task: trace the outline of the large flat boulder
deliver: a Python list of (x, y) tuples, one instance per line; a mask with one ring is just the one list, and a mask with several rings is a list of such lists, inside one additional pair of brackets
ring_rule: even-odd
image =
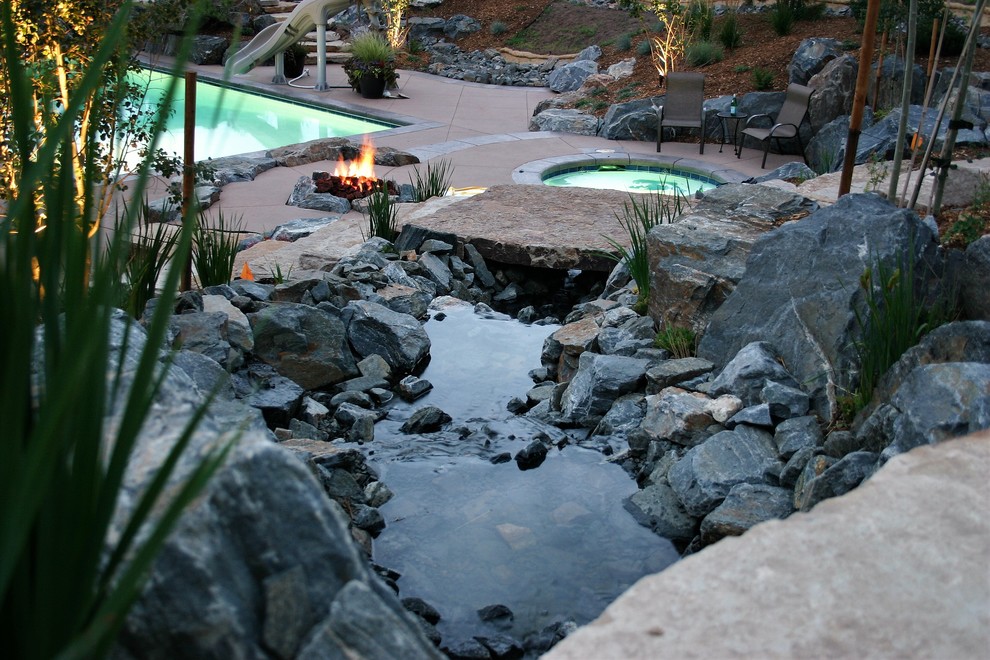
[(986, 569), (990, 548), (990, 521), (980, 503), (990, 501), (990, 431), (975, 436), (917, 449), (892, 460), (865, 484), (844, 496), (821, 502), (813, 511), (758, 525), (740, 537), (724, 539), (658, 574), (641, 579), (592, 623), (576, 631), (544, 656), (547, 660), (583, 660), (587, 658), (805, 658), (809, 657), (982, 658), (990, 646), (990, 572)]
[(573, 268), (605, 272), (610, 272), (616, 263), (595, 252), (613, 250), (605, 237), (611, 237), (623, 244), (628, 244), (626, 233), (615, 216), (629, 200), (629, 194), (620, 191), (577, 188), (535, 187), (528, 185), (497, 185), (473, 197), (457, 198), (418, 205), (412, 212), (400, 214), (399, 222), (457, 235), (460, 243), (471, 243), (485, 259), (503, 263), (564, 270)]

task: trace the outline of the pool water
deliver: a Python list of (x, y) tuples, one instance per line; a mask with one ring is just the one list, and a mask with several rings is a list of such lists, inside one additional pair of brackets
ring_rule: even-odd
[[(322, 138), (358, 135), (394, 128), (396, 125), (314, 106), (219, 86), (200, 79), (196, 86), (195, 160), (201, 160), (270, 149)], [(158, 145), (167, 152), (181, 155), (183, 151), (184, 85), (180, 80), (171, 115)], [(159, 102), (173, 77), (162, 72), (148, 71), (149, 87), (144, 108), (151, 108)]]
[(586, 165), (553, 170), (544, 175), (543, 180), (544, 185), (563, 187), (581, 187), (597, 189), (610, 189), (634, 193), (680, 193), (687, 196), (716, 187), (723, 182), (704, 174), (682, 169), (644, 165)]

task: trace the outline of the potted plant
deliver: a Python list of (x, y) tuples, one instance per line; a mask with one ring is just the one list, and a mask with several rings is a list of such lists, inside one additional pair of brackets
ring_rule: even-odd
[(366, 98), (380, 98), (388, 87), (394, 86), (398, 77), (395, 68), (395, 52), (383, 36), (376, 32), (367, 31), (357, 36), (351, 42), (351, 60), (342, 65), (348, 77), (348, 81), (352, 88)]
[(290, 80), (301, 76), (304, 70), (308, 52), (298, 41), (284, 51), (284, 74)]

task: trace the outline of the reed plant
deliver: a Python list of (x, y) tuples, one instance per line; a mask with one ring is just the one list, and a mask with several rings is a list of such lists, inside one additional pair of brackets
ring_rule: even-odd
[(772, 28), (778, 36), (786, 36), (791, 33), (796, 19), (795, 12), (788, 0), (776, 0), (774, 6), (769, 13), (769, 20)]
[(912, 245), (896, 267), (877, 259), (872, 267), (866, 269), (859, 279), (864, 296), (864, 308), (855, 310), (855, 319), (861, 335), (854, 345), (858, 368), (858, 385), (852, 394), (851, 411), (854, 414), (869, 404), (877, 385), (888, 370), (906, 350), (915, 345), (927, 333), (951, 319), (955, 313), (954, 306), (943, 301), (928, 306), (922, 296), (917, 295), (914, 267), (912, 260), (914, 252)]
[(731, 10), (722, 21), (719, 30), (719, 42), (727, 49), (732, 50), (742, 45), (742, 31), (740, 27), (737, 13)]
[(367, 214), (369, 225), (369, 232), (368, 237), (380, 237), (393, 242), (398, 237), (397, 220), (397, 205), (384, 185), (367, 197)]
[[(125, 384), (120, 358), (109, 339), (121, 293), (119, 279), (127, 232), (115, 232), (106, 250), (96, 250), (90, 233), (101, 185), (106, 183), (100, 161), (85, 154), (99, 153), (100, 125), (84, 123), (82, 110), (102, 101), (105, 68), (121, 55), (132, 6), (125, 2), (60, 102), (37, 97), (32, 76), (58, 74), (26, 66), (13, 3), (0, 3), (0, 61), (10, 113), (4, 117), (4, 148), (13, 152), (15, 186), (4, 196), (0, 218), (0, 302), (5, 314), (0, 332), (0, 414), (5, 430), (0, 436), (0, 656), (8, 658), (96, 658), (108, 656), (128, 610), (141, 591), (151, 565), (185, 507), (193, 501), (225, 457), (226, 448), (202, 453), (197, 467), (185, 478), (173, 479), (173, 470), (188, 446), (202, 409), (193, 416), (159, 466), (145, 466), (153, 475), (143, 492), (133, 494), (135, 506), (128, 511), (117, 511), (126, 470), (167, 368), (159, 362), (182, 265), (188, 256), (193, 235), (188, 221), (175, 243), (174, 267), (166, 277), (160, 301), (146, 326), (147, 338)], [(131, 187), (141, 199), (149, 177), (146, 164)], [(136, 205), (126, 215), (122, 229), (132, 228), (138, 217)], [(186, 60), (190, 41), (185, 40), (176, 58)], [(154, 135), (163, 131), (164, 114), (155, 119)], [(123, 346), (137, 342), (128, 329)], [(174, 86), (165, 97), (174, 98)]]
[[(121, 234), (122, 257), (110, 264), (119, 263), (121, 271), (118, 278), (122, 286), (118, 304), (134, 318), (140, 318), (148, 301), (155, 296), (158, 283), (174, 255), (179, 235), (179, 227), (163, 222), (150, 222), (151, 211), (147, 205), (139, 205), (140, 211), (132, 221), (125, 204), (122, 213), (117, 213), (114, 223), (114, 238)], [(112, 249), (113, 239), (109, 239), (108, 249)]]
[(692, 329), (665, 325), (657, 334), (654, 341), (654, 346), (668, 351), (673, 358), (680, 359), (695, 356), (697, 351), (698, 336)]
[(661, 224), (669, 224), (682, 213), (686, 205), (686, 200), (682, 193), (676, 191), (672, 194), (665, 194), (658, 192), (651, 194), (630, 194), (630, 200), (624, 204), (622, 213), (616, 213), (615, 217), (627, 235), (629, 247), (612, 237), (604, 236), (615, 252), (602, 251), (598, 254), (623, 264), (636, 284), (638, 298), (637, 307), (644, 309), (650, 293), (650, 272), (647, 248), (647, 235), (652, 228)]
[(410, 176), (410, 182), (414, 189), (417, 203), (433, 197), (439, 197), (445, 195), (449, 188), (453, 172), (452, 163), (446, 159), (440, 159), (436, 161), (427, 161), (425, 173), (421, 173), (419, 168), (415, 168)]
[(699, 67), (719, 62), (724, 59), (724, 50), (721, 45), (710, 41), (697, 41), (688, 45), (685, 50), (685, 60), (690, 66)]
[(240, 241), (242, 226), (240, 215), (229, 219), (222, 211), (218, 211), (211, 221), (201, 212), (193, 238), (193, 262), (201, 287), (227, 284), (232, 280), (234, 264)]

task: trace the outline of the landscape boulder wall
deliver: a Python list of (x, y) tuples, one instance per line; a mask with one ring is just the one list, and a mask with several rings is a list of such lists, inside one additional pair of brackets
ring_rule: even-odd
[[(113, 657), (124, 658), (313, 658), (336, 657), (387, 658), (440, 658), (392, 592), (369, 570), (368, 563), (350, 537), (343, 513), (326, 495), (303, 461), (276, 445), (257, 412), (237, 402), (217, 400), (204, 417), (176, 469), (175, 479), (187, 477), (202, 454), (228, 441), (239, 431), (234, 447), (203, 493), (181, 518), (153, 566), (149, 581), (123, 626)], [(206, 397), (183, 371), (172, 367), (146, 421), (127, 472), (110, 537), (120, 536), (127, 516), (181, 432), (184, 424)], [(124, 384), (132, 381), (144, 339), (143, 330), (133, 325), (123, 364)], [(111, 345), (121, 347), (125, 320), (116, 319)], [(111, 427), (123, 412), (117, 407), (111, 417)]]
[(891, 272), (909, 258), (916, 276), (940, 272), (937, 238), (931, 228), (912, 212), (895, 207), (875, 194), (845, 195), (834, 205), (820, 210), (800, 221), (787, 223), (759, 238), (753, 245), (741, 280), (721, 307), (715, 311), (699, 345), (698, 355), (721, 368), (746, 345), (755, 341), (769, 341), (789, 371), (812, 397), (812, 411), (825, 421), (835, 418), (837, 395), (855, 387), (854, 341), (859, 337), (854, 311), (864, 303), (859, 281), (865, 270), (882, 261)]
[(650, 314), (660, 327), (687, 327), (701, 333), (714, 311), (728, 298), (745, 271), (747, 257), (756, 240), (788, 218), (802, 215), (809, 210), (802, 196), (759, 185), (727, 184), (709, 191), (699, 200), (693, 202), (691, 209), (672, 224), (659, 225), (649, 232), (647, 240), (651, 277), (649, 308)]

